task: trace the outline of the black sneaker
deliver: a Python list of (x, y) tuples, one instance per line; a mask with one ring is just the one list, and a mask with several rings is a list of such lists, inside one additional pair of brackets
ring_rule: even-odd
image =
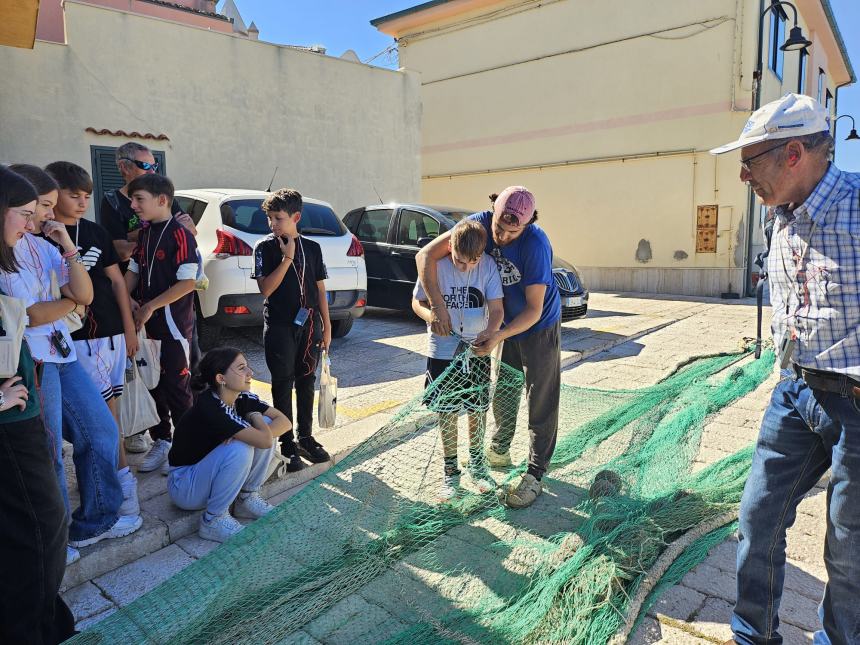
[(288, 443), (285, 442), (280, 444), (281, 453), (287, 461), (286, 468), (287, 472), (296, 472), (305, 468), (305, 465), (300, 458), (297, 452), (297, 445), (291, 441)]
[(297, 453), (294, 454), (287, 456), (288, 462), (286, 468), (287, 472), (296, 472), (301, 470), (305, 468), (306, 466)]
[(301, 437), (298, 442), (298, 454), (302, 457), (313, 463), (323, 463), (331, 460), (331, 458), (328, 452), (312, 437)]

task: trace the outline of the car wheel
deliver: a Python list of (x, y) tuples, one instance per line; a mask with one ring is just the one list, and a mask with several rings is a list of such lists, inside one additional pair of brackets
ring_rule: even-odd
[(341, 338), (347, 335), (353, 326), (354, 319), (350, 316), (349, 318), (332, 321), (332, 338)]
[(201, 351), (207, 351), (219, 345), (222, 335), (223, 327), (205, 319), (202, 314), (198, 304), (196, 307), (196, 320), (198, 337), (198, 341)]

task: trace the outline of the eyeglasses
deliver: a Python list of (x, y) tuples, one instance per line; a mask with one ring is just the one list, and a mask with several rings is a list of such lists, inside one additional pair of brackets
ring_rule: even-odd
[(25, 217), (28, 221), (32, 221), (35, 215), (35, 211), (22, 209), (23, 208), (10, 208), (9, 210), (21, 216)]
[(760, 153), (746, 159), (740, 160), (740, 164), (743, 170), (747, 172), (752, 172), (751, 162), (758, 158), (785, 146), (790, 141), (786, 141), (778, 145), (770, 148)]
[(130, 158), (120, 158), (120, 160), (128, 161), (132, 163), (139, 168), (145, 171), (150, 171), (157, 172), (159, 167), (158, 162), (151, 163), (137, 160)]

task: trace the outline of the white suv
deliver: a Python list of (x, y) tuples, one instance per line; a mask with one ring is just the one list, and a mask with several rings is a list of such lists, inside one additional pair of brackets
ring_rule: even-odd
[[(205, 350), (218, 344), (222, 328), (262, 325), (262, 299), (256, 282), (251, 276), (253, 265), (253, 248), (257, 241), (270, 233), (267, 218), (260, 205), (270, 193), (263, 191), (213, 188), (176, 191), (176, 198), (183, 211), (190, 214), (198, 230), (197, 243), (203, 258), (204, 271), (209, 281), (208, 289), (195, 292), (200, 343)], [(366, 303), (367, 280), (364, 253), (361, 243), (343, 224), (327, 202), (303, 197), (302, 217), (298, 226), (301, 233), (320, 244), (329, 276), (326, 282), (333, 337), (343, 337), (350, 331), (354, 319), (363, 315)]]

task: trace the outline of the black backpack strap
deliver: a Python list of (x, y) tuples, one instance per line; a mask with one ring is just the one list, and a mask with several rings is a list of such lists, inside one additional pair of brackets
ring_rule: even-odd
[(116, 194), (116, 190), (112, 190), (105, 192), (104, 197), (109, 204), (115, 211), (119, 212), (119, 202), (118, 198)]
[(760, 276), (756, 286), (757, 321), (757, 332), (755, 344), (755, 358), (757, 359), (761, 357), (762, 337), (763, 301), (764, 288), (767, 277), (766, 273), (764, 276)]
[(762, 337), (763, 307), (763, 296), (765, 284), (768, 278), (767, 267), (767, 259), (769, 255), (771, 247), (773, 229), (775, 217), (772, 211), (768, 210), (763, 223), (763, 228), (766, 244), (765, 251), (757, 256), (754, 262), (759, 268), (759, 279), (756, 286), (757, 322), (757, 332), (755, 344), (755, 358), (757, 359), (761, 357)]

